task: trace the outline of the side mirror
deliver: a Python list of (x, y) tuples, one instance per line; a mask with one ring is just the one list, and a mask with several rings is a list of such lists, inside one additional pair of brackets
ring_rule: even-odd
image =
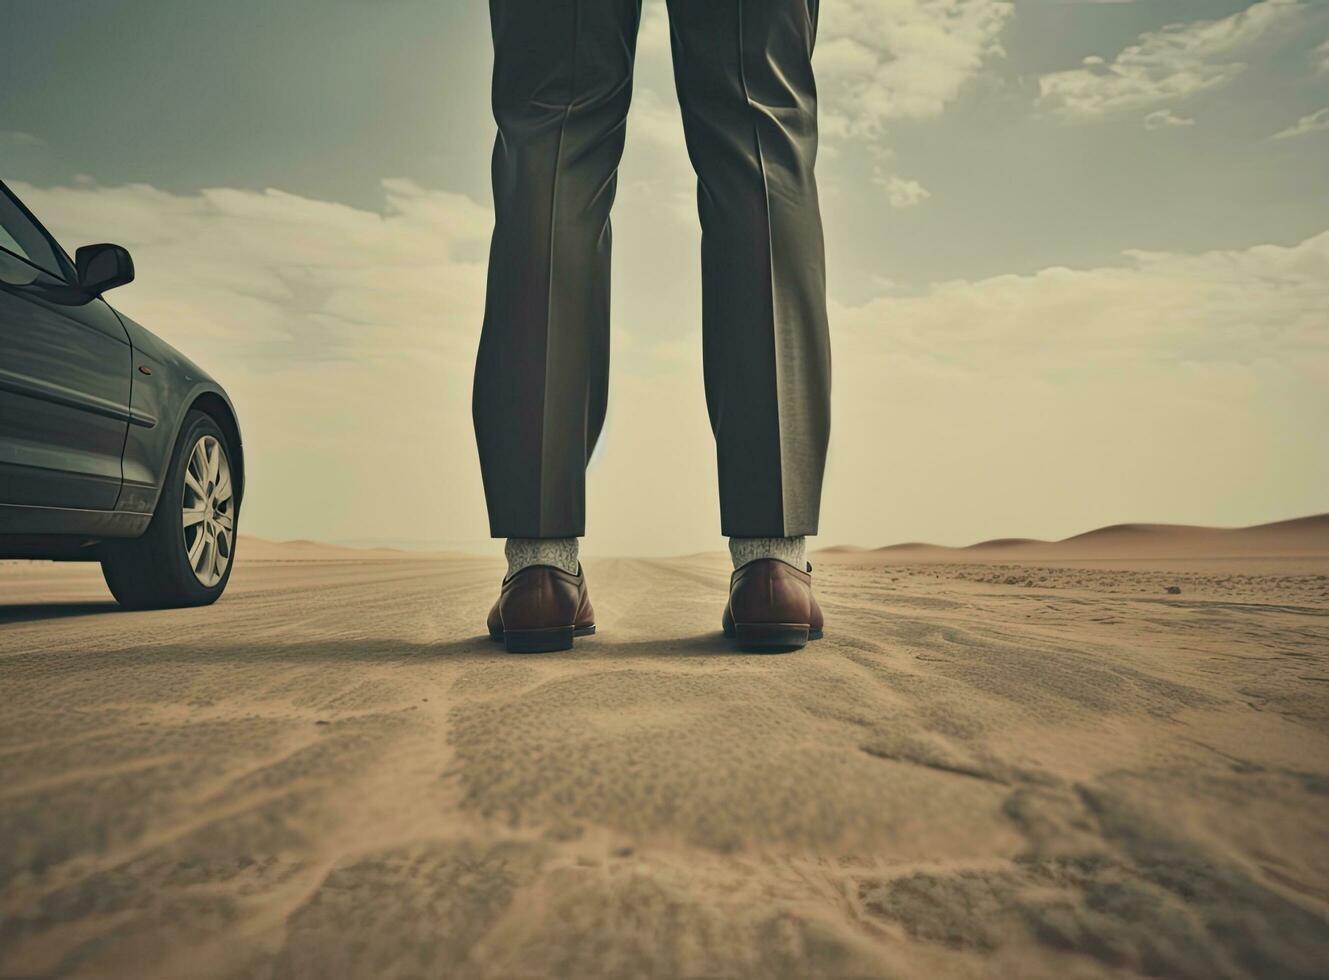
[(79, 247), (76, 252), (75, 261), (79, 287), (93, 295), (132, 282), (134, 278), (134, 264), (126, 248), (112, 244), (95, 244)]

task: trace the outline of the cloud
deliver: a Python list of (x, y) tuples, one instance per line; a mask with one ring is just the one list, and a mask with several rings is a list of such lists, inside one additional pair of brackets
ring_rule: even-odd
[(482, 315), (485, 247), (492, 225), (491, 211), (462, 195), (422, 189), (406, 180), (383, 181), (384, 207), (377, 212), (286, 193), (219, 188), (179, 195), (144, 185), (39, 188), (16, 183), (15, 190), (67, 246), (110, 240), (126, 245), (134, 257), (139, 278), (110, 297), (115, 305), (194, 359), (225, 385), (237, 404), (253, 477), (247, 528), (254, 534), (335, 538), (420, 536), (423, 540), (482, 536), (484, 506), (474, 479), (469, 407), (471, 369)]
[(663, 148), (672, 150), (684, 147), (684, 137), (680, 111), (676, 99), (665, 96), (650, 88), (643, 88), (635, 93), (628, 116), (629, 140), (648, 143), (655, 149)]
[(1039, 103), (1064, 120), (1094, 119), (1120, 111), (1142, 109), (1184, 99), (1231, 82), (1242, 73), (1254, 46), (1273, 31), (1298, 19), (1305, 7), (1295, 0), (1264, 0), (1226, 18), (1177, 24), (1144, 34), (1109, 61), (1097, 56), (1086, 58), (1079, 68), (1043, 75), (1039, 80)]
[(820, 89), (824, 90), (822, 130), (830, 138), (852, 136), (878, 138), (891, 120), (928, 118), (939, 115), (989, 58), (1000, 53), (999, 34), (1013, 12), (1013, 5), (995, 0), (935, 0), (926, 4), (910, 0), (842, 0), (822, 5), (814, 64)]
[[(697, 223), (696, 180), (686, 152), (680, 111), (676, 99), (670, 95), (661, 95), (656, 88), (641, 85), (634, 95), (627, 122), (626, 149), (619, 177), (623, 194), (632, 196), (661, 219), (691, 227)], [(647, 17), (647, 23), (659, 20)]]
[[(73, 187), (42, 189), (19, 183), (18, 192), (63, 241), (112, 239), (131, 249), (143, 274), (141, 281), (117, 292), (117, 298), (148, 318), (169, 339), (174, 332), (192, 344), (216, 345), (220, 354), (250, 358), (260, 367), (292, 355), (321, 361), (359, 358), (367, 351), (387, 359), (406, 347), (451, 350), (448, 342), (460, 329), (458, 293), (471, 293), (482, 276), (475, 259), (458, 259), (486, 242), (492, 222), (489, 210), (461, 195), (425, 190), (406, 180), (385, 180), (382, 214), (269, 189), (260, 192), (219, 187), (181, 196), (141, 184), (107, 187), (84, 181)], [(365, 326), (387, 332), (368, 342)], [(187, 315), (180, 316), (179, 302), (187, 301)]]
[(872, 179), (874, 183), (885, 188), (890, 205), (894, 208), (905, 208), (917, 205), (931, 196), (929, 192), (917, 181), (877, 172)]
[(842, 330), (881, 337), (880, 324), (889, 324), (889, 341), (881, 343), (877, 356), (906, 356), (955, 369), (987, 371), (996, 362), (1009, 375), (1039, 374), (1049, 367), (1066, 379), (1106, 374), (1122, 363), (1204, 361), (1242, 365), (1263, 360), (1329, 356), (1329, 233), (1325, 232), (1292, 246), (1267, 245), (1194, 254), (1129, 250), (1121, 265), (1078, 270), (1054, 266), (1035, 273), (936, 283), (918, 295), (881, 297), (859, 307), (840, 309), (837, 320)]
[(1195, 125), (1195, 119), (1179, 116), (1168, 109), (1161, 109), (1148, 114), (1144, 118), (1143, 123), (1145, 130), (1155, 130), (1167, 128), (1185, 127)]
[[(858, 306), (832, 302), (836, 418), (822, 525), (823, 539), (876, 543), (920, 536), (960, 542), (1003, 533), (1063, 534), (1108, 521), (1137, 518), (1222, 522), (1311, 511), (1329, 473), (1323, 452), (1329, 408), (1329, 242), (1328, 231), (1298, 244), (1201, 253), (1128, 252), (1116, 266), (939, 282), (911, 295), (901, 286)], [(253, 479), (245, 529), (267, 536), (438, 541), (490, 548), (470, 419), (471, 372), (482, 312), (489, 210), (464, 196), (384, 181), (384, 204), (375, 211), (280, 192), (216, 189), (178, 195), (143, 185), (15, 188), (68, 245), (106, 239), (126, 244), (136, 257), (140, 279), (112, 295), (118, 306), (207, 367), (229, 388), (239, 407)], [(671, 277), (668, 303), (644, 287), (678, 245), (642, 227), (617, 299), (609, 421), (589, 481), (590, 547), (602, 554), (679, 553), (718, 544), (714, 451), (702, 395), (695, 283)]]
[(29, 132), (13, 130), (0, 130), (0, 146), (21, 147), (46, 147), (46, 141)]
[[(820, 160), (834, 160), (853, 143), (879, 157), (889, 121), (930, 118), (941, 114), (990, 58), (1001, 54), (998, 36), (1015, 9), (1002, 0), (841, 0), (821, 7), (814, 61), (819, 94)], [(640, 196), (666, 220), (696, 223), (695, 180), (683, 149), (683, 135), (675, 97), (667, 15), (664, 3), (645, 6), (637, 41), (636, 88), (628, 121), (628, 147), (622, 171), (623, 189)], [(928, 192), (917, 182), (878, 174), (874, 181), (887, 190), (887, 200), (895, 207), (912, 207), (928, 197)], [(822, 192), (834, 193), (833, 184), (823, 176)]]
[(1329, 108), (1325, 108), (1303, 116), (1293, 125), (1275, 134), (1270, 139), (1284, 139), (1303, 136), (1329, 130)]
[[(1007, 0), (839, 0), (821, 5), (814, 61), (820, 97), (820, 132), (831, 153), (834, 139), (850, 137), (877, 140), (891, 120), (932, 118), (940, 114), (990, 57), (1000, 55), (999, 34), (1015, 11)], [(637, 90), (629, 126), (638, 127), (637, 99), (672, 86), (669, 27), (664, 3), (645, 6), (637, 42)], [(655, 96), (655, 108), (640, 113), (640, 128), (663, 136), (676, 133), (676, 126), (657, 111), (667, 102), (676, 115), (673, 101)]]
[(1057, 536), (1116, 521), (1137, 519), (1238, 523), (1255, 514), (1274, 516), (1321, 511), (1329, 466), (1321, 449), (1329, 435), (1329, 231), (1296, 244), (1194, 254), (1132, 251), (1117, 265), (1085, 269), (1049, 268), (1030, 274), (937, 283), (913, 296), (882, 296), (859, 306), (833, 305), (836, 421), (822, 530), (824, 540), (876, 544), (919, 538), (960, 544), (997, 533)]

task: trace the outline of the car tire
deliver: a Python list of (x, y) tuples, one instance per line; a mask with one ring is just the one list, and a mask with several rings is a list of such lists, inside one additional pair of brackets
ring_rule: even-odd
[(234, 453), (223, 431), (209, 414), (195, 410), (188, 413), (176, 443), (154, 515), (146, 532), (139, 538), (105, 543), (100, 560), (107, 585), (121, 606), (128, 609), (174, 608), (212, 604), (223, 594), (233, 567), (239, 504), (238, 488), (233, 484)]

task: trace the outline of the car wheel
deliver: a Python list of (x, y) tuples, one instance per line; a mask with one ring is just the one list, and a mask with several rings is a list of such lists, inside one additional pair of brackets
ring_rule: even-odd
[(198, 606), (216, 602), (226, 587), (233, 566), (238, 518), (238, 501), (232, 476), (232, 451), (222, 430), (208, 414), (191, 410), (182, 427), (152, 521), (141, 538), (104, 544), (101, 562), (106, 583), (121, 606), (135, 609)]

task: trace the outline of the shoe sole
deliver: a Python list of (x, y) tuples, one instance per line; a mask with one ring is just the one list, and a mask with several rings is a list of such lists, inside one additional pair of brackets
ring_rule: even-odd
[(736, 640), (740, 649), (746, 652), (767, 653), (786, 653), (801, 649), (810, 641), (822, 638), (823, 630), (813, 629), (807, 624), (772, 623), (768, 624), (735, 624), (732, 632), (726, 632), (726, 636)]
[(596, 627), (592, 625), (585, 627), (568, 626), (526, 630), (507, 630), (500, 634), (489, 634), (492, 641), (503, 643), (507, 652), (520, 654), (565, 651), (573, 648), (574, 637), (591, 635), (596, 632)]

